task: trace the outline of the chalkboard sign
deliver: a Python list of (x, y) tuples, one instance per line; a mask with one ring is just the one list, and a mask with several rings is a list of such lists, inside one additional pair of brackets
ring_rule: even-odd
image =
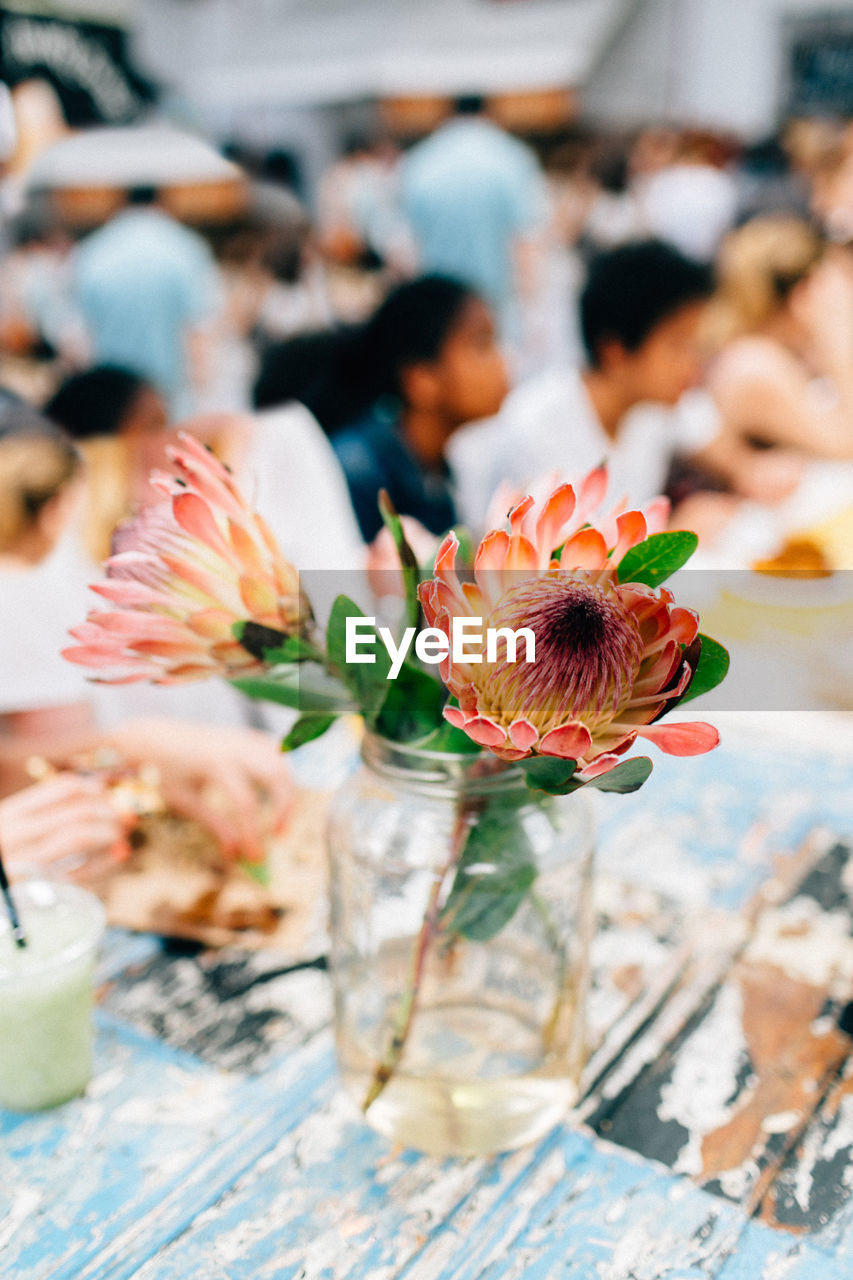
[(790, 94), (788, 108), (791, 114), (825, 114), (853, 116), (853, 25), (837, 23), (810, 30), (803, 30), (793, 38), (790, 48)]

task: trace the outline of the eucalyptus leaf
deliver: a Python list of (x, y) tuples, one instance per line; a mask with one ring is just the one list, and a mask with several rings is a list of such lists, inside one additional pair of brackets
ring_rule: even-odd
[(638, 790), (650, 776), (654, 765), (649, 757), (633, 757), (616, 766), (608, 772), (578, 785), (593, 788), (601, 791), (627, 794)]
[(421, 738), (442, 723), (442, 711), (446, 696), (444, 688), (429, 672), (405, 660), (395, 681), (390, 681), (386, 695), (376, 722), (376, 728), (382, 735), (396, 741), (410, 741)]
[(337, 715), (344, 714), (357, 709), (347, 687), (317, 664), (305, 664), (297, 666), (291, 664), (273, 668), (261, 676), (234, 679), (229, 682), (243, 694), (256, 700), (273, 702), (305, 713), (320, 712)]
[(689, 531), (673, 531), (654, 534), (625, 553), (617, 568), (617, 578), (620, 583), (633, 582), (656, 588), (687, 562), (696, 549), (698, 542), (697, 534)]
[(567, 759), (550, 756), (531, 756), (519, 762), (525, 773), (525, 780), (530, 788), (547, 792), (551, 794), (563, 794), (577, 787), (570, 785), (578, 763), (572, 759)]
[(480, 875), (470, 881), (470, 891), (464, 898), (460, 895), (458, 909), (452, 919), (452, 927), (454, 932), (472, 941), (487, 942), (504, 928), (515, 914), (535, 881), (536, 872), (532, 864), (504, 872), (498, 872), (488, 876)]
[(418, 587), (420, 574), (417, 559), (406, 537), (400, 517), (386, 490), (381, 488), (378, 498), (379, 510), (384, 524), (393, 539), (401, 566), (406, 604), (406, 625), (417, 627), (420, 619), (420, 603), (418, 595)]
[(300, 717), (281, 743), (283, 751), (291, 751), (321, 736), (328, 730), (335, 721), (337, 717), (333, 715), (317, 714), (307, 714)]
[(728, 651), (718, 642), (700, 633), (701, 649), (699, 661), (688, 689), (680, 701), (684, 703), (713, 689), (724, 679), (729, 669), (730, 659)]
[(393, 683), (387, 679), (391, 666), (391, 660), (386, 648), (373, 627), (375, 642), (371, 649), (364, 643), (364, 652), (373, 656), (375, 661), (367, 663), (348, 663), (346, 659), (346, 623), (348, 617), (365, 618), (359, 607), (347, 596), (339, 595), (333, 604), (326, 633), (328, 658), (335, 672), (348, 687), (369, 725), (374, 727)]
[(484, 749), (476, 743), (462, 730), (452, 725), (447, 720), (442, 720), (441, 724), (424, 738), (418, 742), (418, 749), (444, 752), (450, 754), (478, 754)]
[(481, 943), (487, 941), (503, 929), (516, 912), (536, 879), (533, 851), (519, 816), (510, 810), (503, 809), (499, 812), (483, 813), (470, 831), (455, 873), (453, 884), (442, 912), (442, 922), (447, 931)]

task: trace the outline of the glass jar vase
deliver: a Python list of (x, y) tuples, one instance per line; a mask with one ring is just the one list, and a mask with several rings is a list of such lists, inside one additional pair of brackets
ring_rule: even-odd
[(536, 1139), (561, 1120), (576, 1100), (585, 1051), (585, 1011), (592, 923), (591, 872), (594, 831), (592, 802), (583, 791), (559, 798), (529, 789), (520, 765), (505, 763), (489, 753), (452, 755), (421, 750), (368, 735), (364, 740), (362, 769), (339, 790), (332, 804), (328, 832), (331, 867), (331, 961), (338, 1060), (343, 1082), (373, 1127), (396, 1142), (438, 1155), (481, 1155), (511, 1149)]

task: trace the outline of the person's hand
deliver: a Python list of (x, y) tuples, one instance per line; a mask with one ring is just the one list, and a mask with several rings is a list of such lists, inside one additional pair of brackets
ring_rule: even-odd
[(61, 773), (30, 785), (0, 801), (0, 847), (12, 875), (16, 866), (47, 868), (73, 858), (76, 866), (101, 860), (105, 855), (124, 850), (124, 826), (120, 816), (111, 805), (102, 780), (70, 773)]
[(163, 799), (172, 811), (196, 820), (213, 831), (228, 856), (241, 856), (250, 861), (263, 861), (265, 837), (280, 827), (291, 804), (293, 788), (289, 770), (276, 740), (263, 732), (251, 729), (189, 724), (160, 718), (130, 722), (112, 737), (123, 755), (137, 763), (150, 762), (158, 768)]
[(774, 505), (789, 497), (800, 485), (806, 471), (806, 460), (803, 455), (792, 450), (780, 449), (758, 450), (752, 449), (738, 473), (737, 488), (740, 495), (760, 504)]
[(699, 491), (687, 497), (674, 508), (670, 520), (670, 527), (675, 530), (688, 529), (696, 533), (703, 548), (712, 547), (725, 532), (729, 524), (737, 513), (742, 501), (737, 495), (708, 491)]

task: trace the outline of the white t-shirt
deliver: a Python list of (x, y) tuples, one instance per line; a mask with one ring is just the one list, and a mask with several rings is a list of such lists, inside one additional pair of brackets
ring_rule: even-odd
[[(44, 562), (32, 568), (1, 568), (0, 578), (0, 713), (90, 701), (99, 724), (105, 728), (138, 716), (160, 715), (203, 723), (239, 725), (254, 719), (246, 700), (224, 681), (217, 679), (164, 687), (143, 682), (120, 686), (93, 685), (86, 669), (67, 662), (59, 651), (73, 643), (67, 631), (82, 622), (91, 609), (111, 607), (87, 588), (103, 574), (87, 555), (76, 528), (72, 526)], [(365, 551), (351, 507), (346, 482), (324, 433), (307, 410), (297, 406), (257, 417), (241, 481), (244, 491), (267, 521), (286, 556), (300, 569), (310, 570), (303, 584), (322, 620), (337, 592), (360, 595), (354, 582), (364, 566)]]
[(85, 587), (93, 572), (76, 540), (69, 533), (41, 564), (32, 567), (0, 566), (0, 714), (69, 705), (87, 700), (89, 689), (84, 670), (61, 659), (60, 650), (70, 643), (68, 628), (82, 621), (95, 599)]
[(508, 483), (521, 497), (538, 478), (555, 473), (558, 481), (577, 481), (606, 460), (610, 471), (609, 497), (613, 502), (626, 496), (633, 507), (643, 505), (662, 491), (673, 454), (677, 451), (693, 452), (711, 440), (719, 427), (715, 408), (705, 392), (689, 391), (675, 409), (651, 403), (635, 406), (621, 423), (616, 440), (611, 440), (604, 432), (586, 390), (580, 369), (562, 368), (544, 373), (513, 390), (496, 418), (465, 428), (451, 440), (448, 454), (456, 485), (458, 508), (462, 521), (479, 534), (491, 499), (500, 484)]
[(255, 415), (251, 440), (243, 471), (243, 490), (269, 525), (287, 559), (301, 571), (331, 570), (362, 570), (367, 555), (350, 500), (347, 482), (330, 442), (312, 414), (303, 406), (296, 403)]

